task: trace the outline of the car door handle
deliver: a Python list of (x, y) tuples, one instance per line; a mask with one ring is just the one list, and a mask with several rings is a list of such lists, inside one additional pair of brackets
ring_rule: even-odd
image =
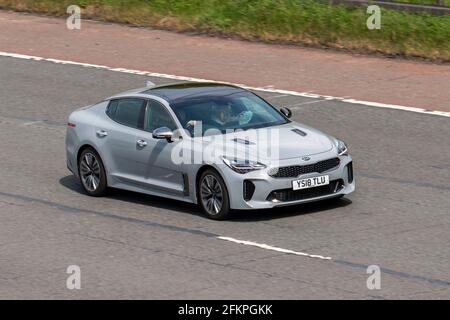
[(102, 138), (107, 136), (108, 134), (106, 131), (102, 130), (98, 130), (96, 133), (98, 137)]
[(142, 148), (146, 146), (147, 146), (147, 142), (144, 140), (137, 140), (137, 142), (136, 142), (138, 146)]

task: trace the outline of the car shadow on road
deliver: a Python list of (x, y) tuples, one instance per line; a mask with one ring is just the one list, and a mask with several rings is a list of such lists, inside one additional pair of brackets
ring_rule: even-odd
[[(331, 210), (342, 207), (346, 207), (352, 203), (350, 199), (344, 198), (340, 199), (334, 199), (298, 205), (269, 209), (249, 210), (234, 210), (228, 222), (250, 222), (265, 221), (294, 216), (309, 214)], [(199, 207), (193, 204), (161, 197), (143, 194), (135, 192), (111, 188), (105, 197), (120, 201), (143, 205), (160, 209), (172, 210), (206, 218), (199, 208)], [(79, 181), (71, 174), (60, 179), (59, 183), (63, 186), (79, 194), (86, 195)]]
[[(106, 196), (105, 197), (110, 199), (153, 207), (160, 209), (172, 210), (199, 216), (203, 216), (201, 210), (196, 205), (180, 201), (168, 199), (161, 197), (144, 194), (125, 190), (110, 188)], [(63, 186), (77, 193), (87, 196), (78, 180), (73, 175), (69, 175), (60, 179), (59, 183)]]

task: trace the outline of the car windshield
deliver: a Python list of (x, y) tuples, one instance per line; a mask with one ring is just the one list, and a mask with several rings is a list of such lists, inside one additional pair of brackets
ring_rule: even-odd
[(194, 127), (201, 125), (201, 131), (202, 135), (224, 133), (236, 130), (243, 130), (280, 125), (289, 121), (284, 117), (273, 107), (253, 93), (245, 91), (224, 95), (207, 95), (184, 100), (171, 105), (176, 115), (184, 129), (192, 136), (194, 135)]

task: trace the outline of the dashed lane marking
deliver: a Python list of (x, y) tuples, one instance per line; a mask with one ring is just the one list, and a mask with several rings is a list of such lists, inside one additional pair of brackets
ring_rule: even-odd
[(239, 244), (256, 247), (263, 249), (268, 250), (274, 251), (282, 253), (295, 255), (325, 260), (332, 260), (332, 258), (330, 257), (323, 256), (319, 255), (315, 255), (296, 251), (268, 245), (250, 241), (243, 240), (239, 240), (234, 238), (221, 236), (216, 237), (221, 240), (227, 241)]

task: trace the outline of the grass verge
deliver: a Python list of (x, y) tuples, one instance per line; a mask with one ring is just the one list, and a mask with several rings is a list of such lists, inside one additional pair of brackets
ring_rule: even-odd
[(138, 26), (146, 26), (179, 31), (191, 31), (227, 35), (234, 35), (246, 39), (258, 40), (270, 42), (282, 42), (317, 45), (335, 48), (342, 48), (367, 52), (378, 52), (391, 55), (413, 56), (435, 60), (450, 61), (450, 17), (407, 13), (381, 8), (381, 30), (368, 30), (366, 23), (368, 16), (365, 8), (350, 8), (342, 5), (332, 6), (312, 0), (129, 0), (0, 0), (0, 8), (43, 13), (60, 16), (67, 16), (66, 9), (69, 5), (78, 4), (82, 9), (82, 18), (90, 18), (123, 23)]

